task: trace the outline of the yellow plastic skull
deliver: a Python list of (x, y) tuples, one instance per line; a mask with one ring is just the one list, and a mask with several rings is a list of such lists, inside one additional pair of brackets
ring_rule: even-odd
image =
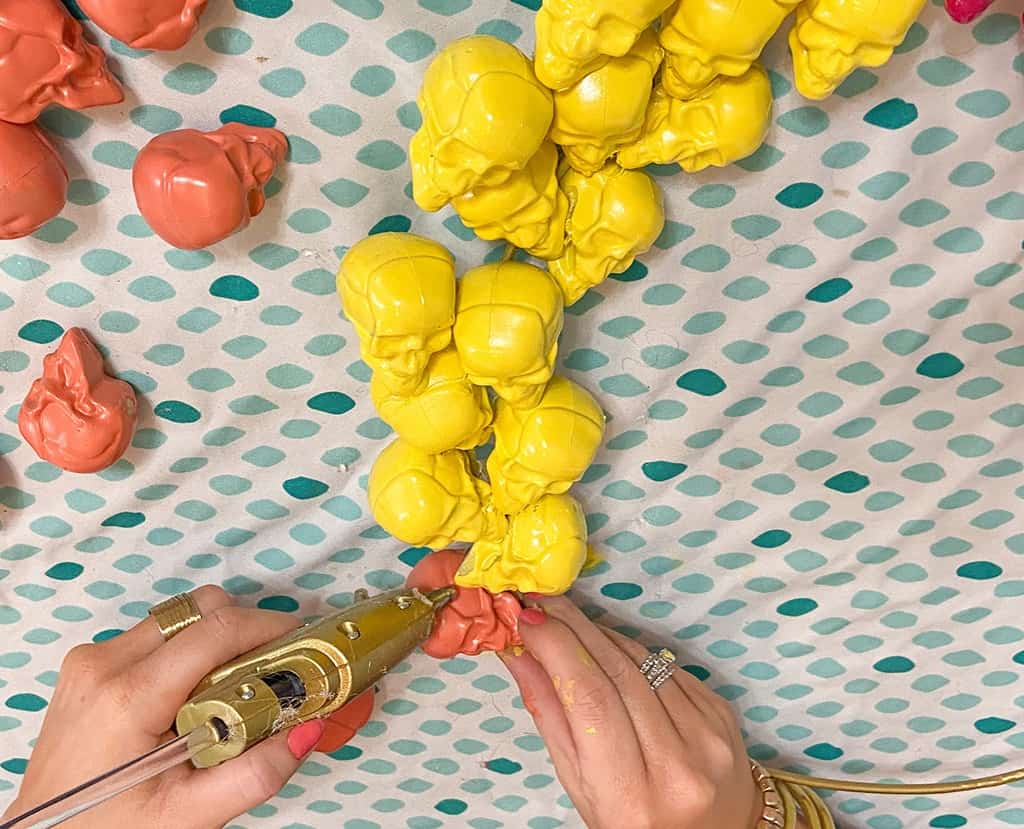
[(563, 170), (561, 184), (573, 207), (569, 221), (568, 243), (562, 257), (549, 263), (549, 270), (562, 290), (566, 305), (573, 305), (592, 287), (600, 283), (610, 274), (628, 269), (636, 257), (649, 249), (663, 229), (665, 217), (661, 190), (649, 175), (641, 171), (625, 170), (612, 161), (593, 176), (587, 177), (572, 169)]
[(545, 0), (536, 15), (536, 39), (535, 66), (537, 77), (549, 88), (559, 90), (568, 88), (604, 64), (611, 57), (622, 57), (629, 52), (645, 30), (672, 4), (675, 0)]
[(686, 0), (678, 5), (660, 33), (661, 42), (667, 52), (662, 78), (665, 88), (672, 97), (684, 99), (694, 96), (720, 74), (735, 77), (742, 75), (760, 55), (766, 44), (800, 0)]
[(660, 85), (655, 88), (646, 116), (644, 129), (640, 140), (620, 150), (618, 161), (624, 167), (635, 169), (651, 164), (679, 163), (686, 172), (694, 173), (711, 166), (723, 167), (749, 156), (760, 147), (770, 125), (772, 94), (767, 73), (756, 63), (739, 78), (721, 76), (694, 97), (685, 101), (674, 98)]
[(895, 47), (901, 43), (925, 4), (925, 0), (807, 0), (797, 8), (796, 22), (790, 33), (789, 40), (793, 59), (795, 84), (802, 96), (817, 100), (826, 98), (858, 67), (878, 67), (889, 61)]
[(588, 176), (598, 171), (619, 147), (637, 139), (641, 132), (654, 78), (662, 61), (663, 51), (653, 30), (647, 29), (628, 54), (619, 58), (613, 58), (571, 87), (554, 94), (555, 114), (550, 137), (562, 148), (566, 158), (573, 167)]
[(514, 406), (529, 407), (537, 405), (553, 372), (564, 315), (563, 299), (557, 284), (546, 272), (528, 264), (511, 261), (485, 265), (467, 272), (459, 282), (456, 320), (454, 330), (455, 343), (468, 375), (475, 384), (492, 387), (499, 396)]
[(378, 456), (369, 475), (368, 498), (371, 512), (380, 526), (397, 539), (414, 546), (442, 549), (457, 541), (499, 540), (508, 528), (505, 519), (496, 512), (490, 502), (490, 487), (472, 474), (469, 453), (457, 450), (431, 455), (397, 438)]
[(516, 513), (548, 494), (564, 494), (588, 469), (603, 439), (605, 419), (601, 408), (587, 391), (564, 377), (554, 376), (538, 405), (530, 409), (516, 409), (499, 400), (494, 425), (495, 445), (487, 465), (495, 507), (506, 515)]
[(566, 592), (579, 574), (587, 557), (587, 532), (584, 514), (579, 504), (571, 497), (563, 494), (546, 496), (512, 517), (508, 534), (499, 542), (475, 543), (455, 578), (456, 585), (467, 587), (482, 587), (493, 593), (508, 591), (554, 595)]
[(337, 279), (337, 286), (345, 313), (359, 336), (363, 359), (394, 393), (410, 394), (418, 388), (430, 356), (447, 347), (451, 341), (455, 312), (455, 274), (454, 261), (449, 251), (435, 242), (412, 234), (386, 233), (368, 237), (351, 248), (342, 260)]
[(424, 385), (412, 395), (396, 393), (388, 386), (383, 374), (374, 374), (370, 386), (371, 397), (380, 416), (405, 442), (428, 453), (435, 454), (454, 449), (471, 449), (488, 441), (493, 415), (492, 407), (486, 390), (469, 382), (454, 344), (434, 355), (426, 367)]
[(502, 239), (542, 259), (550, 259), (559, 256), (564, 248), (565, 227), (568, 213), (568, 201), (559, 188), (557, 179), (558, 151), (553, 142), (547, 140), (522, 171), (514, 173), (504, 184), (493, 187), (479, 187), (452, 200), (453, 206), (465, 225), (474, 230), (479, 237), (489, 240)]
[(424, 122), (413, 138), (409, 149), (415, 202), (424, 210), (437, 211), (453, 198), (479, 186), (493, 187), (504, 183), (512, 173), (522, 169), (538, 151), (549, 130), (553, 114), (551, 94), (536, 78), (530, 60), (512, 45), (491, 36), (474, 36), (452, 41), (435, 58), (426, 71), (418, 100)]

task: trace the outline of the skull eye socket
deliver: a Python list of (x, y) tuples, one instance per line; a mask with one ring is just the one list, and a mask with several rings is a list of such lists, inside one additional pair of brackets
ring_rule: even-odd
[(422, 338), (412, 335), (379, 335), (373, 338), (371, 351), (374, 357), (381, 359), (394, 359), (400, 357), (407, 352), (420, 350), (424, 347)]
[(694, 172), (702, 170), (710, 166), (725, 166), (723, 156), (720, 150), (716, 149), (712, 149), (707, 151), (697, 153), (685, 162), (685, 167), (687, 171)]
[(570, 13), (554, 26), (552, 32), (552, 38), (556, 49), (567, 55), (584, 55), (593, 51), (595, 42), (599, 32), (584, 22), (574, 19)]
[(426, 350), (435, 353), (442, 350), (447, 347), (451, 340), (451, 329), (444, 329), (446, 330), (436, 332), (428, 337), (422, 347)]
[(751, 64), (747, 61), (726, 56), (715, 56), (710, 62), (713, 69), (716, 73), (729, 76), (737, 77), (743, 74), (749, 69)]
[(848, 39), (848, 36), (813, 18), (809, 18), (799, 26), (798, 33), (799, 40), (809, 49), (834, 49), (836, 42), (841, 43), (844, 39)]
[(597, 33), (601, 41), (602, 50), (605, 54), (620, 56), (626, 54), (633, 46), (640, 30), (637, 25), (619, 18), (608, 16), (603, 19), (599, 25)]
[(873, 43), (861, 43), (853, 51), (852, 56), (864, 65), (873, 66), (881, 65), (887, 61), (891, 55), (893, 50), (886, 45)]
[(600, 254), (605, 258), (621, 259), (631, 255), (633, 246), (632, 242), (609, 227), (598, 227), (586, 240), (589, 248), (596, 254)]
[(539, 368), (506, 381), (506, 384), (519, 385), (538, 385), (547, 383), (551, 376), (552, 372), (551, 367), (545, 364)]

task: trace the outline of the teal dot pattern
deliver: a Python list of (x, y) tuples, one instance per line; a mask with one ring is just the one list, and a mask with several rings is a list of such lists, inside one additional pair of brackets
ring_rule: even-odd
[[(918, 781), (994, 773), (1020, 763), (1024, 742), (1024, 443), (1024, 284), (1020, 275), (1024, 228), (1024, 93), (1017, 4), (1001, 0), (978, 23), (956, 27), (933, 1), (887, 66), (856, 71), (827, 102), (805, 102), (794, 90), (783, 36), (766, 50), (777, 106), (766, 146), (736, 167), (688, 176), (656, 168), (667, 202), (667, 227), (644, 261), (569, 308), (558, 368), (599, 396), (609, 416), (607, 443), (577, 488), (601, 562), (583, 575), (572, 594), (591, 616), (681, 654), (684, 667), (732, 703), (752, 755), (765, 762), (831, 776)], [(366, 475), (391, 430), (375, 416), (356, 339), (332, 292), (339, 257), (367, 233), (411, 229), (449, 245), (463, 270), (501, 252), (473, 238), (449, 211), (427, 216), (412, 204), (406, 147), (421, 118), (414, 101), (425, 66), (447, 40), (481, 31), (532, 50), (535, 1), (227, 0), (209, 5), (197, 36), (181, 51), (153, 56), (106, 41), (133, 96), (128, 107), (43, 113), (70, 169), (69, 206), (30, 238), (0, 245), (0, 810), (14, 795), (51, 696), (62, 656), (73, 644), (110, 639), (143, 619), (150, 604), (203, 583), (221, 583), (241, 604), (309, 618), (348, 605), (355, 589), (398, 586), (425, 551), (401, 547), (375, 525), (366, 506)], [(493, 656), (435, 661), (418, 654), (384, 679), (375, 716), (349, 746), (309, 759), (278, 797), (231, 822), (231, 829), (581, 828), (509, 676)], [(138, 215), (129, 187), (131, 161), (152, 135), (184, 126), (212, 129), (230, 119), (286, 131), (290, 157), (267, 186), (267, 209), (246, 230), (203, 252), (169, 250)], [(40, 462), (16, 431), (18, 404), (63, 331), (77, 324), (93, 332), (112, 369), (140, 391), (140, 427), (124, 457), (99, 475), (74, 475)], [(827, 796), (838, 822), (852, 829), (1022, 826), (1017, 788), (952, 797)]]

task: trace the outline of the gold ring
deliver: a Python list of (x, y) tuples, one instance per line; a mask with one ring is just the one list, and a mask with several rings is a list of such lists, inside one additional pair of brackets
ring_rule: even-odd
[(164, 640), (168, 641), (183, 630), (201, 619), (202, 615), (194, 599), (190, 593), (182, 593), (153, 606), (148, 612), (156, 623)]

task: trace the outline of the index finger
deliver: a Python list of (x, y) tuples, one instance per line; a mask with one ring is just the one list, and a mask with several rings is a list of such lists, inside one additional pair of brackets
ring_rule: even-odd
[[(613, 679), (599, 662), (599, 657), (591, 652), (567, 625), (535, 608), (523, 610), (520, 616), (519, 632), (523, 643), (547, 674), (559, 695), (577, 751), (581, 768), (592, 769), (607, 767), (609, 756), (615, 755), (614, 769), (631, 777), (645, 772), (645, 763), (634, 725)], [(619, 780), (607, 782), (625, 785), (627, 781)]]
[(141, 727), (156, 735), (165, 733), (182, 705), (206, 674), (225, 663), (298, 627), (299, 621), (284, 613), (227, 606), (216, 609), (160, 647), (135, 666), (127, 670), (120, 679), (129, 698), (139, 700), (138, 714)]

